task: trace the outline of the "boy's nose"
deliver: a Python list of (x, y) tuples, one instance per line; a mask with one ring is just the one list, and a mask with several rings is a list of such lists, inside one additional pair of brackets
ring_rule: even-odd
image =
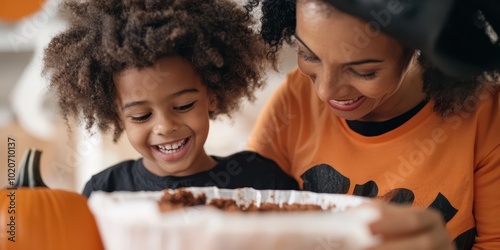
[(167, 135), (178, 130), (178, 124), (174, 121), (170, 119), (162, 119), (154, 126), (153, 131), (153, 133), (159, 135)]
[(153, 129), (153, 133), (157, 135), (163, 135), (167, 133), (167, 131), (166, 127), (161, 124), (156, 124), (158, 125), (155, 125)]

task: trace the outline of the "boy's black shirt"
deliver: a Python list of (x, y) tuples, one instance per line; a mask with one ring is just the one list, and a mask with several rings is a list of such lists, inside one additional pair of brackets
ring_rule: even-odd
[(211, 156), (217, 161), (217, 165), (210, 170), (187, 176), (182, 177), (166, 176), (163, 177), (155, 175), (147, 170), (144, 166), (141, 158), (137, 160), (130, 160), (122, 162), (108, 168), (93, 176), (86, 184), (83, 191), (83, 195), (89, 197), (92, 192), (98, 190), (109, 192), (116, 191), (159, 191), (165, 189), (174, 189), (184, 187), (196, 187), (213, 186), (232, 189), (236, 188), (249, 187), (257, 189), (298, 190), (298, 184), (294, 179), (283, 172), (275, 162), (256, 153), (248, 151), (244, 151), (225, 157)]

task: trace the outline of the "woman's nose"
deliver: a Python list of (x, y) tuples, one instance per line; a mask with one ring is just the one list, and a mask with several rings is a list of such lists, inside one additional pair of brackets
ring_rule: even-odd
[(323, 101), (328, 101), (337, 98), (342, 97), (348, 94), (347, 92), (349, 88), (347, 84), (343, 81), (339, 75), (332, 72), (325, 72), (318, 75), (314, 81), (318, 97)]
[(323, 71), (319, 74), (318, 74), (314, 80), (314, 83), (316, 88), (317, 94), (322, 101), (327, 101), (331, 99), (334, 95), (335, 90), (337, 83), (335, 78), (333, 74), (332, 73)]

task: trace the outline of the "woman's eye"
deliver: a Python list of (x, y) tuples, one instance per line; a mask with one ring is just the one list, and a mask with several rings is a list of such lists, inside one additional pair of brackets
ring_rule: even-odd
[(360, 73), (356, 71), (353, 69), (349, 69), (349, 71), (354, 77), (366, 80), (370, 80), (375, 78), (377, 76), (377, 72), (376, 71), (368, 73)]
[(190, 103), (185, 105), (179, 106), (177, 106), (173, 107), (174, 110), (180, 112), (186, 112), (192, 109), (193, 108), (196, 101), (194, 101)]
[(135, 122), (143, 122), (147, 120), (151, 117), (152, 113), (148, 113), (148, 114), (141, 116), (137, 117), (131, 116), (131, 120)]
[(314, 62), (319, 62), (319, 58), (318, 58), (315, 56), (311, 56), (306, 53), (306, 52), (299, 48), (298, 51), (298, 56), (303, 58), (305, 61)]

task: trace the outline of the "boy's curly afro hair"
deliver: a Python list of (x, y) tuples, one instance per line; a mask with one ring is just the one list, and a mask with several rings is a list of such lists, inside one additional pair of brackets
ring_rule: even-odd
[[(443, 116), (446, 116), (461, 111), (467, 101), (473, 98), (477, 98), (483, 91), (487, 91), (491, 93), (498, 91), (500, 82), (500, 72), (498, 69), (485, 72), (479, 75), (470, 77), (466, 79), (458, 79), (449, 77), (445, 75), (430, 62), (425, 56), (421, 55), (418, 61), (423, 70), (423, 90), (427, 98), (435, 100), (434, 111)], [(268, 58), (275, 60), (284, 42), (291, 45), (293, 44), (292, 37), (295, 33), (296, 21), (296, 16), (295, 16), (297, 0), (248, 0), (245, 6), (248, 12), (252, 12), (256, 7), (261, 6), (262, 12), (260, 33), (262, 37), (269, 46)], [(317, 0), (327, 6), (332, 6), (326, 0)]]
[(249, 13), (229, 0), (88, 0), (86, 1), (67, 1), (62, 4), (62, 13), (69, 23), (66, 30), (54, 37), (45, 51), (43, 72), (50, 75), (50, 87), (58, 96), (58, 105), (64, 119), (83, 116), (82, 120), (89, 131), (95, 124), (99, 130), (105, 132), (113, 130), (115, 142), (123, 131), (119, 117), (114, 105), (115, 89), (112, 76), (129, 67), (139, 68), (152, 66), (157, 59), (167, 56), (181, 56), (191, 63), (210, 93), (214, 94), (219, 108), (210, 118), (223, 114), (230, 116), (231, 112), (237, 110), (243, 97), (254, 100), (254, 91), (264, 85), (263, 72), (269, 65), (276, 69), (276, 61), (266, 59), (267, 47), (260, 37), (252, 28), (254, 24)]

